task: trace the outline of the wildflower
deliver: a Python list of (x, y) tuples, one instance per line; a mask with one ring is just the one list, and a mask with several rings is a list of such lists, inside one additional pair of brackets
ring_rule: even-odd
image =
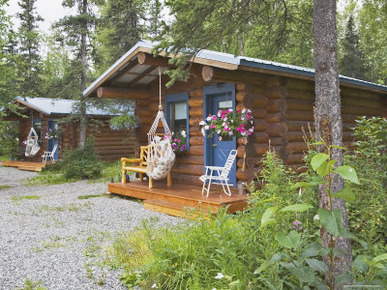
[(215, 279), (219, 279), (219, 280), (225, 277), (224, 276), (222, 273), (217, 273), (217, 276), (216, 274)]
[(293, 229), (297, 231), (299, 231), (303, 229), (301, 221), (300, 221), (296, 219), (293, 223), (294, 224), (290, 227)]

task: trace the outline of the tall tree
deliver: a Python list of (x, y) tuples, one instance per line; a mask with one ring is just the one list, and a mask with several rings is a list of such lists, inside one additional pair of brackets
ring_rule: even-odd
[[(178, 0), (167, 0), (166, 5), (175, 19), (170, 25), (165, 24), (159, 36), (154, 39), (160, 40), (160, 48), (165, 49), (172, 54), (183, 51), (187, 53), (186, 58), (179, 58), (179, 63), (184, 63), (196, 52), (200, 49), (210, 49), (219, 50), (238, 55), (244, 54), (249, 56), (287, 62), (299, 65), (312, 65), (312, 14), (312, 0), (297, 1), (293, 0), (285, 1), (278, 0), (258, 1), (253, 0), (239, 1), (228, 0), (224, 1), (200, 1)], [(180, 65), (177, 70), (169, 73), (173, 81), (186, 79), (187, 75)], [(188, 51), (183, 49), (188, 47), (197, 49)]]
[(144, 24), (146, 3), (150, 1), (128, 0), (107, 0), (100, 8), (100, 13), (101, 15), (98, 23), (97, 38), (99, 45), (99, 71), (103, 71), (109, 67), (132, 47), (135, 43), (139, 41), (145, 30)]
[(19, 86), (21, 95), (36, 96), (40, 95), (40, 87), (41, 83), (40, 79), (41, 63), (41, 58), (39, 54), (40, 38), (38, 28), (38, 22), (43, 20), (43, 18), (37, 14), (35, 5), (37, 0), (22, 0), (18, 3), (22, 11), (16, 15), (20, 20), (20, 25), (18, 33), (18, 52), (20, 56), (18, 67), (19, 72), (18, 73), (21, 78), (21, 81)]
[[(315, 113), (315, 129), (318, 140), (323, 140), (328, 145), (337, 146), (332, 148), (331, 153), (331, 158), (337, 161), (336, 166), (342, 165), (343, 161), (343, 155), (342, 150), (337, 148), (343, 146), (342, 136), (343, 132), (341, 114), (341, 103), (338, 73), (337, 56), (336, 12), (336, 0), (314, 0), (314, 10), (313, 14), (314, 24), (314, 52), (315, 74), (315, 93), (316, 97), (314, 115)], [(339, 250), (338, 256), (333, 259), (327, 257), (323, 258), (333, 271), (328, 273), (326, 279), (331, 288), (335, 288), (335, 279), (340, 275), (351, 271), (352, 258), (350, 241), (346, 238), (342, 237), (333, 237), (323, 226), (321, 229), (321, 238), (323, 246), (327, 248), (334, 248)], [(343, 199), (330, 198), (327, 192), (327, 188), (320, 186), (319, 193), (319, 200), (320, 208), (331, 210), (338, 209), (341, 211), (344, 228), (348, 226), (345, 203)], [(330, 189), (333, 194), (343, 189), (343, 179), (337, 174), (333, 176)]]
[(96, 18), (93, 12), (93, 4), (96, 3), (89, 0), (64, 0), (62, 3), (63, 6), (72, 8), (76, 7), (77, 11), (77, 15), (67, 16), (58, 21), (54, 26), (58, 34), (57, 40), (61, 41), (69, 47), (76, 58), (71, 61), (71, 65), (73, 72), (77, 77), (79, 88), (78, 94), (79, 104), (76, 111), (80, 124), (80, 145), (83, 147), (85, 143), (87, 125), (86, 104), (86, 100), (82, 93), (86, 89), (89, 65), (92, 60), (91, 58), (94, 54), (92, 46), (95, 28)]
[(360, 47), (365, 53), (370, 71), (369, 79), (374, 82), (387, 85), (387, 39), (386, 34), (387, 12), (387, 2), (383, 0), (363, 0), (360, 8), (358, 17), (359, 23)]
[(340, 73), (347, 76), (361, 79), (366, 80), (367, 69), (365, 56), (359, 45), (360, 38), (356, 31), (354, 19), (353, 15), (350, 15), (348, 19), (347, 25), (345, 31), (345, 36), (342, 42), (342, 56), (340, 60), (339, 65)]

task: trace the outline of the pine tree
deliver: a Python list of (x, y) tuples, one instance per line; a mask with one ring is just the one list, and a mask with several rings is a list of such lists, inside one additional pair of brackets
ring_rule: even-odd
[(98, 26), (98, 42), (100, 45), (99, 51), (100, 61), (99, 66), (101, 71), (103, 71), (109, 67), (132, 47), (141, 37), (145, 31), (145, 26), (140, 22), (144, 23), (146, 7), (147, 1), (131, 0), (108, 0), (105, 4), (101, 6), (101, 17)]
[(18, 63), (18, 74), (21, 79), (19, 83), (20, 93), (21, 94), (29, 96), (40, 96), (40, 84), (41, 58), (39, 54), (40, 41), (40, 37), (38, 29), (38, 22), (43, 20), (43, 18), (37, 14), (35, 4), (37, 0), (22, 0), (18, 3), (22, 11), (16, 15), (20, 20), (20, 25), (18, 33), (18, 54), (20, 55)]
[(366, 76), (367, 72), (366, 61), (365, 56), (359, 45), (360, 38), (356, 31), (355, 26), (354, 19), (353, 15), (350, 15), (347, 24), (345, 32), (345, 36), (342, 42), (342, 56), (339, 63), (340, 73), (346, 76), (357, 78), (365, 80), (368, 78)]
[(93, 42), (96, 19), (92, 9), (94, 2), (87, 0), (64, 0), (62, 4), (63, 6), (72, 8), (77, 7), (77, 15), (67, 16), (58, 21), (54, 26), (54, 28), (58, 34), (57, 40), (63, 42), (72, 52), (75, 56), (75, 59), (71, 60), (71, 70), (72, 74), (77, 80), (79, 89), (78, 94), (79, 104), (76, 110), (75, 114), (78, 118), (80, 123), (80, 145), (83, 147), (85, 143), (87, 125), (86, 104), (86, 100), (82, 93), (86, 88), (88, 76), (87, 73), (94, 54), (92, 44)]

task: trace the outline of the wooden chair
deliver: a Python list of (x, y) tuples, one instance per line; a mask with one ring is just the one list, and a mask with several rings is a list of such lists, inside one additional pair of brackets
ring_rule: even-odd
[[(124, 158), (126, 157), (121, 158), (122, 166), (122, 183), (125, 184), (127, 180), (126, 179), (126, 172), (129, 171), (135, 172), (139, 174), (140, 182), (144, 181), (143, 180), (144, 174), (146, 174), (147, 167), (148, 161), (148, 157), (150, 145), (146, 145), (148, 146), (141, 146), (140, 149), (140, 157), (138, 158)], [(167, 186), (171, 186), (172, 184), (170, 171), (167, 176)], [(153, 179), (148, 177), (149, 181), (149, 188), (153, 188), (154, 184)]]
[[(205, 175), (202, 175), (199, 179), (203, 182), (202, 195), (206, 190), (207, 194), (207, 198), (209, 195), (210, 190), (211, 184), (217, 184), (222, 185), (223, 190), (225, 194), (231, 196), (231, 191), (228, 182), (229, 179), (228, 176), (232, 166), (236, 158), (237, 150), (231, 150), (227, 159), (223, 167), (215, 166), (206, 166)], [(208, 181), (208, 187), (205, 186)], [(214, 175), (215, 172), (218, 175)], [(227, 187), (227, 192), (226, 190)]]

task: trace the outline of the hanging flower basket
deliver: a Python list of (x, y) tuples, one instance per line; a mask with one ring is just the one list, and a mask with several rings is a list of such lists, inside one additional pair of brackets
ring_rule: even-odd
[(59, 132), (57, 130), (53, 130), (50, 128), (49, 128), (45, 135), (45, 139), (52, 140), (58, 140), (59, 138)]
[(202, 132), (203, 136), (211, 137), (215, 134), (217, 134), (220, 141), (224, 138), (229, 138), (235, 136), (238, 138), (242, 137), (247, 137), (253, 134), (254, 130), (253, 123), (253, 117), (250, 109), (245, 109), (234, 111), (232, 108), (224, 110), (219, 110), (216, 115), (210, 115), (204, 120), (199, 123), (202, 127)]
[(186, 131), (184, 130), (182, 130), (178, 132), (173, 134), (171, 145), (174, 152), (177, 153), (181, 152), (186, 151), (187, 147), (186, 142), (187, 142), (186, 137)]

